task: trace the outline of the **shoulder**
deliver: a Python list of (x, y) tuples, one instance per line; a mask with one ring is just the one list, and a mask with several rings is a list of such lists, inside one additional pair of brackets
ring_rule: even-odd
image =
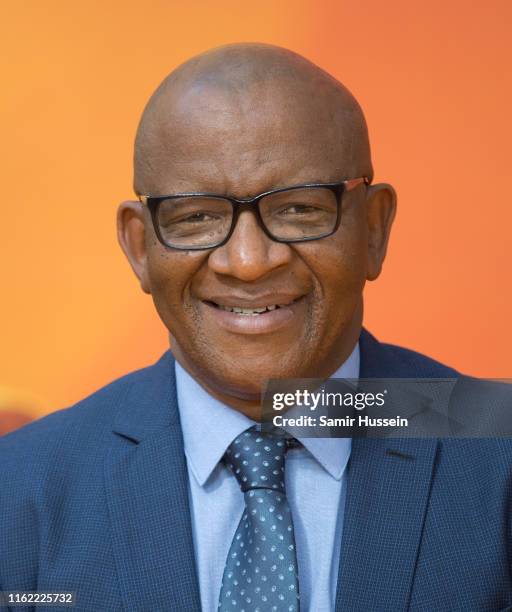
[(403, 378), (457, 378), (462, 375), (455, 369), (416, 351), (392, 344), (380, 342), (364, 328), (360, 337), (361, 363), (362, 377)]
[(402, 347), (392, 344), (382, 344), (384, 352), (393, 356), (394, 359), (404, 367), (410, 367), (420, 372), (425, 376), (431, 377), (435, 376), (444, 377), (456, 377), (461, 376), (459, 372), (453, 368), (428, 356), (407, 348)]
[(110, 434), (118, 411), (129, 402), (133, 389), (149, 384), (155, 367), (166, 357), (167, 352), (157, 364), (131, 373), (114, 381), (72, 406), (52, 413), (0, 438), (0, 462), (4, 478), (8, 474), (33, 478), (48, 467), (57, 465), (60, 460), (69, 460), (73, 455), (78, 460), (89, 456), (104, 445)]
[[(140, 397), (148, 397), (152, 403), (151, 391), (164, 376), (168, 379), (169, 358), (167, 352), (157, 364), (122, 377), (69, 408), (55, 412), (5, 436), (0, 438), (0, 581), (30, 585), (30, 590), (36, 588), (39, 568), (41, 540), (49, 533), (58, 533), (60, 538), (73, 523), (85, 525), (86, 518), (92, 516), (98, 524), (105, 520), (105, 509), (103, 503), (105, 458), (112, 451), (113, 429), (119, 414), (130, 413), (136, 421), (139, 416), (135, 409), (141, 404)], [(66, 522), (66, 516), (75, 518)]]
[[(363, 330), (360, 338), (361, 358), (365, 376), (380, 378), (456, 379), (450, 398), (449, 410), (451, 418), (456, 420), (459, 425), (464, 425), (470, 433), (459, 433), (460, 437), (445, 438), (439, 440), (440, 457), (444, 457), (452, 467), (459, 461), (461, 470), (472, 473), (476, 470), (481, 477), (482, 485), (499, 481), (500, 475), (504, 477), (508, 487), (512, 485), (512, 423), (509, 416), (509, 408), (512, 403), (512, 385), (474, 378), (462, 374), (455, 369), (418, 352), (392, 344), (380, 342), (366, 330)], [(455, 469), (453, 473), (462, 473)], [(471, 471), (467, 466), (473, 466)]]

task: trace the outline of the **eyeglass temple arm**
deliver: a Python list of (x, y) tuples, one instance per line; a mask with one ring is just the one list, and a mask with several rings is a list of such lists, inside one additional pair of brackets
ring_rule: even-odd
[[(356, 187), (360, 184), (365, 183), (363, 184), (369, 185), (370, 183), (369, 179), (366, 177), (351, 179), (344, 181), (345, 189), (346, 191), (350, 191)], [(148, 196), (139, 194), (137, 194), (138, 199), (143, 205), (147, 205)]]
[(346, 191), (350, 191), (359, 185), (363, 183), (367, 185), (371, 184), (370, 183), (369, 179), (366, 177), (360, 177), (362, 178), (357, 178), (344, 181), (345, 189)]

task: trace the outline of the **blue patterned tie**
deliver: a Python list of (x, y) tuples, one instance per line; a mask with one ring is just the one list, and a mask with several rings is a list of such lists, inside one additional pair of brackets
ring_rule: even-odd
[(284, 468), (287, 445), (283, 438), (250, 429), (236, 438), (226, 451), (225, 460), (237, 479), (244, 494), (246, 507), (232, 542), (225, 566), (218, 608), (220, 612), (299, 612), (298, 574), (292, 518), (285, 493)]

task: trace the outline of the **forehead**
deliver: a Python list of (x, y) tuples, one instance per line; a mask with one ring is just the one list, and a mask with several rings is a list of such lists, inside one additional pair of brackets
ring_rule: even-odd
[(248, 197), (270, 188), (308, 182), (323, 182), (337, 180), (351, 175), (352, 132), (350, 120), (340, 122), (340, 113), (329, 100), (321, 104), (299, 88), (280, 87), (272, 83), (254, 84), (242, 92), (208, 85), (197, 85), (178, 95), (166, 100), (159, 113), (150, 145), (144, 149), (150, 163), (145, 163), (144, 184), (149, 193), (171, 193), (181, 191), (210, 191)]

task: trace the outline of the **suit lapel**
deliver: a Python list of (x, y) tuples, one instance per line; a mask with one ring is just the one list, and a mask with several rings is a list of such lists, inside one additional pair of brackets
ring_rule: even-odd
[(437, 440), (391, 440), (358, 438), (353, 440), (351, 456), (348, 469), (348, 484), (336, 602), (336, 612), (378, 610), (406, 611), (417, 558), (429, 493), (437, 444)]
[(156, 365), (142, 372), (135, 381), (124, 403), (120, 407), (113, 434), (115, 445), (105, 461), (105, 477), (107, 500), (111, 522), (113, 548), (117, 566), (124, 608), (131, 611), (174, 610), (200, 611), (199, 589), (196, 575), (188, 492), (188, 478), (175, 391), (174, 362), (168, 352)]
[[(339, 612), (351, 611), (384, 610), (402, 611), (407, 609), (423, 528), (437, 448), (437, 439), (372, 439), (358, 438), (353, 440), (347, 475), (347, 493), (335, 610)], [(394, 364), (391, 352), (381, 349), (379, 343), (363, 330), (360, 341), (361, 355), (361, 378), (390, 378), (414, 376), (414, 372), (404, 372), (403, 364)]]

